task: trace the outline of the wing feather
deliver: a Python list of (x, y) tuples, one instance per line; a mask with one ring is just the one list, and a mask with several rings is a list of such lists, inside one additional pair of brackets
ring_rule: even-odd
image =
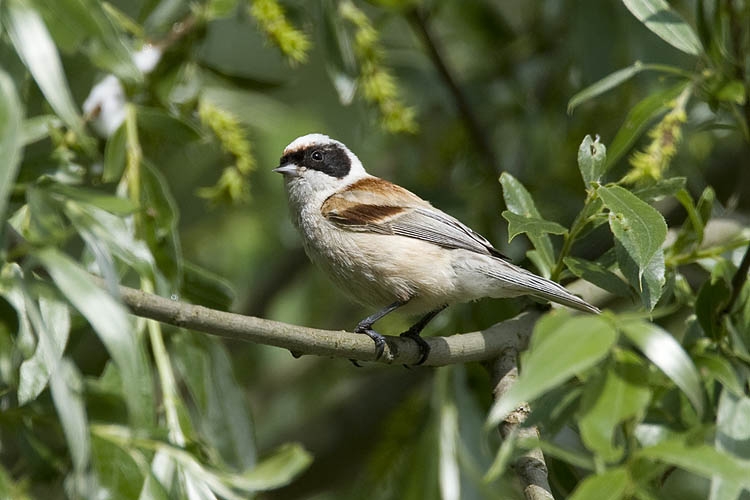
[(345, 230), (383, 234), (392, 234), (426, 241), (446, 248), (467, 250), (501, 258), (505, 258), (488, 240), (451, 216), (433, 207), (427, 202), (401, 187), (378, 178), (366, 178), (331, 196), (324, 203), (321, 210), (326, 219)]

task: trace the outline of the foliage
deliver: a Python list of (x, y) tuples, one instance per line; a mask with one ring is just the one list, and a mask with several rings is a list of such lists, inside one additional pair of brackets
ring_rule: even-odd
[[(238, 0), (179, 1), (7, 0), (0, 4), (0, 227), (2, 263), (0, 281), (0, 496), (14, 498), (245, 498), (261, 491), (286, 499), (294, 496), (412, 498), (503, 498), (520, 495), (508, 465), (522, 450), (539, 445), (546, 455), (555, 496), (578, 498), (739, 498), (749, 490), (750, 310), (746, 174), (750, 131), (750, 2), (697, 1), (691, 17), (662, 0), (626, 0), (616, 6), (592, 0), (570, 10), (534, 3), (517, 11), (488, 2), (393, 2)], [(401, 371), (391, 368), (355, 370), (345, 362), (291, 357), (270, 347), (235, 345), (128, 315), (116, 289), (119, 282), (178, 300), (337, 329), (353, 326), (362, 310), (343, 305), (316, 274), (309, 273), (287, 222), (281, 185), (268, 171), (286, 142), (313, 129), (341, 137), (376, 171), (407, 186), (486, 233), (513, 257), (525, 256), (539, 274), (561, 281), (574, 280), (607, 311), (598, 317), (553, 309), (538, 321), (515, 387), (493, 404), (487, 377), (477, 365)], [(434, 322), (442, 334), (485, 327), (517, 312), (521, 302), (486, 301), (449, 312)], [(534, 409), (527, 424), (540, 426), (539, 443), (510, 437), (500, 444), (494, 426), (524, 400)], [(406, 320), (387, 318), (379, 328), (400, 332)], [(580, 86), (614, 69), (609, 60), (625, 66), (585, 88)], [(435, 32), (445, 46), (415, 36)], [(661, 61), (633, 62), (633, 54)]]

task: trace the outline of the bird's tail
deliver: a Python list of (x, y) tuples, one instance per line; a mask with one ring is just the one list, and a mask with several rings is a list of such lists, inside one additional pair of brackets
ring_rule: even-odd
[(505, 296), (512, 296), (514, 291), (516, 296), (526, 294), (542, 298), (585, 312), (598, 314), (602, 311), (570, 292), (558, 283), (536, 275), (524, 269), (504, 261), (498, 261), (502, 264), (494, 268), (484, 270), (488, 275), (502, 282)]

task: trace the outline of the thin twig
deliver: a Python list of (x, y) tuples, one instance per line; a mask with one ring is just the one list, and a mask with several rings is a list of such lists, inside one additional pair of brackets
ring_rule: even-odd
[[(521, 482), (526, 500), (554, 500), (549, 484), (546, 464), (544, 456), (540, 448), (534, 448), (524, 452), (516, 461), (514, 468)], [(493, 388), (493, 396), (496, 401), (507, 393), (515, 383), (518, 376), (518, 347), (507, 347), (489, 367)], [(516, 429), (518, 440), (533, 439), (538, 440), (539, 434), (536, 426), (523, 427), (522, 425), (530, 412), (528, 404), (524, 403), (509, 414), (499, 426), (500, 435), (505, 439)]]
[(466, 125), (472, 139), (488, 164), (493, 168), (493, 174), (500, 171), (499, 164), (497, 157), (486, 134), (484, 128), (470, 105), (466, 96), (446, 62), (436, 38), (432, 32), (425, 14), (419, 9), (415, 9), (409, 12), (408, 18), (421, 34), (431, 59), (437, 70), (454, 99), (456, 106)]
[[(373, 342), (365, 336), (343, 331), (333, 331), (308, 328), (260, 318), (230, 313), (172, 300), (120, 285), (119, 290), (122, 301), (135, 315), (156, 320), (168, 324), (231, 339), (281, 347), (296, 353), (369, 361), (375, 361), (376, 350)], [(429, 337), (425, 339), (432, 349), (424, 365), (438, 366), (492, 359), (508, 348), (524, 349), (540, 312), (528, 311), (481, 331), (453, 335), (446, 337)], [(386, 336), (387, 343), (384, 354), (378, 361), (386, 363), (415, 364), (421, 357), (417, 344), (411, 340), (398, 337)]]

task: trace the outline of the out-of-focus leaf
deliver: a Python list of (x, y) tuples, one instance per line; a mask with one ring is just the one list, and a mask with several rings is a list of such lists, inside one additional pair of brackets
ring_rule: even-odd
[(92, 460), (97, 476), (100, 495), (112, 500), (131, 500), (138, 497), (144, 477), (130, 453), (137, 454), (137, 452), (124, 449), (112, 442), (94, 435), (91, 440)]
[(157, 262), (158, 266), (169, 282), (175, 284), (179, 287), (182, 279), (182, 265), (181, 248), (177, 226), (178, 218), (177, 206), (172, 196), (166, 181), (160, 172), (151, 165), (144, 161), (141, 166), (141, 199), (143, 214), (143, 236)]
[(67, 29), (75, 31), (83, 43), (82, 49), (98, 67), (112, 73), (125, 80), (137, 81), (142, 79), (142, 75), (134, 63), (131, 51), (124, 38), (105, 12), (101, 2), (90, 0), (59, 0), (54, 2), (42, 2), (41, 7), (48, 23), (53, 21), (59, 25), (64, 25)]
[(688, 54), (699, 55), (703, 50), (701, 43), (694, 31), (669, 5), (665, 0), (622, 0), (630, 12), (650, 30), (672, 46)]
[[(461, 478), (458, 459), (458, 442), (459, 438), (458, 419), (458, 412), (453, 400), (448, 394), (447, 387), (439, 403), (440, 407), (439, 422), (439, 483), (442, 500), (457, 500), (461, 498)], [(443, 373), (450, 373), (444, 369)]]
[(606, 462), (613, 462), (619, 459), (624, 451), (623, 447), (613, 443), (616, 426), (626, 419), (644, 413), (651, 397), (651, 392), (648, 386), (647, 373), (643, 365), (636, 360), (622, 359), (610, 365), (603, 378), (594, 376), (588, 380), (582, 403), (582, 414), (579, 420), (581, 438), (588, 448), (600, 455)]
[(217, 449), (225, 462), (242, 471), (255, 466), (256, 454), (252, 425), (252, 420), (242, 388), (238, 384), (233, 374), (231, 359), (223, 346), (214, 339), (183, 335), (177, 338), (173, 344), (177, 367), (180, 371), (192, 395), (200, 414), (199, 424), (209, 443)]
[(126, 162), (126, 151), (127, 135), (125, 125), (121, 125), (115, 132), (108, 137), (105, 148), (102, 178), (103, 182), (113, 182), (119, 180), (125, 168)]
[(624, 122), (611, 142), (607, 153), (607, 170), (623, 156), (647, 128), (652, 119), (671, 108), (673, 101), (685, 88), (690, 83), (686, 81), (681, 81), (673, 86), (650, 94), (631, 109)]
[(606, 146), (599, 142), (599, 137), (592, 139), (590, 135), (586, 135), (581, 144), (578, 151), (577, 162), (583, 179), (586, 186), (590, 186), (592, 182), (598, 182), (606, 171), (606, 160), (607, 156), (606, 151)]
[(8, 0), (5, 4), (6, 10), (5, 25), (14, 47), (33, 77), (40, 89), (51, 106), (63, 121), (71, 128), (79, 133), (83, 133), (83, 123), (72, 98), (56, 47), (41, 17), (25, 0)]
[(694, 364), (682, 347), (671, 335), (656, 324), (643, 321), (627, 321), (619, 325), (623, 332), (628, 338), (634, 344), (686, 394), (699, 416), (703, 413), (704, 397), (700, 378)]
[(715, 96), (717, 100), (731, 102), (738, 105), (744, 105), (747, 98), (745, 91), (745, 87), (743, 82), (739, 80), (731, 80), (716, 92)]
[(593, 84), (575, 94), (568, 102), (567, 111), (570, 114), (579, 105), (604, 93), (628, 80), (645, 69), (648, 68), (639, 61), (637, 61), (632, 65), (616, 71), (610, 74)]
[(735, 395), (740, 395), (744, 393), (736, 372), (729, 360), (717, 354), (706, 353), (702, 353), (695, 356), (695, 363), (700, 372), (718, 381), (723, 385), (725, 389), (731, 392)]
[(163, 139), (173, 141), (177, 143), (184, 144), (201, 139), (201, 134), (199, 130), (191, 124), (167, 113), (158, 108), (139, 106), (136, 111), (137, 115), (137, 121), (140, 129), (147, 134), (153, 134)]
[(142, 241), (135, 239), (131, 228), (124, 219), (94, 206), (68, 201), (64, 207), (65, 213), (79, 232), (86, 238), (87, 234), (94, 241), (106, 245), (109, 252), (137, 271), (142, 276), (151, 276), (156, 272), (155, 261), (148, 248)]
[(24, 120), (22, 128), (22, 141), (24, 145), (28, 145), (45, 138), (49, 135), (51, 129), (62, 127), (62, 122), (56, 115), (41, 115)]
[(554, 234), (563, 234), (567, 233), (567, 229), (563, 226), (555, 222), (533, 217), (528, 217), (511, 212), (507, 210), (501, 214), (509, 223), (508, 227), (509, 239), (509, 243), (513, 238), (519, 234), (526, 233), (531, 237), (538, 238), (547, 233)]
[(257, 92), (248, 92), (226, 86), (205, 86), (201, 93), (202, 98), (210, 101), (221, 109), (231, 110), (245, 124), (261, 131), (274, 132), (284, 127), (283, 117), (289, 112), (281, 102)]
[(686, 210), (688, 217), (683, 225), (671, 250), (674, 253), (682, 252), (691, 245), (699, 245), (703, 242), (705, 225), (707, 224), (712, 214), (713, 206), (715, 199), (715, 192), (710, 186), (705, 188), (700, 197), (697, 204), (693, 204), (692, 198), (686, 189), (682, 189), (676, 193), (676, 198)]
[[(503, 188), (503, 196), (509, 212), (528, 218), (533, 218), (544, 220), (538, 211), (530, 194), (522, 184), (510, 174), (504, 172), (500, 178), (500, 182)], [(546, 233), (530, 233), (529, 239), (538, 253), (542, 264), (540, 271), (545, 277), (549, 277), (554, 264), (552, 243), (549, 237)]]
[(663, 217), (659, 212), (627, 190), (619, 186), (602, 186), (597, 189), (597, 193), (609, 210), (609, 217), (610, 227), (614, 235), (627, 251), (642, 272), (660, 249), (666, 237), (667, 231), (667, 226)]
[(724, 331), (720, 319), (732, 293), (731, 284), (734, 269), (727, 260), (720, 260), (712, 269), (710, 279), (704, 282), (697, 294), (695, 309), (696, 316), (705, 333), (711, 338), (720, 339)]
[(300, 445), (296, 443), (287, 443), (278, 448), (269, 456), (260, 461), (256, 467), (241, 475), (226, 478), (227, 482), (235, 487), (250, 491), (262, 491), (281, 487), (291, 482), (295, 477), (308, 468), (312, 461), (312, 456)]
[(219, 19), (217, 18), (225, 17), (233, 13), (238, 3), (238, 0), (210, 0), (205, 7), (205, 14), (208, 20)]
[(95, 285), (89, 275), (68, 257), (53, 248), (38, 249), (34, 254), (42, 263), (49, 273), (53, 280), (73, 306), (81, 312), (97, 333), (121, 372), (123, 381), (123, 394), (128, 406), (130, 420), (134, 425), (147, 426), (153, 421), (152, 406), (152, 390), (151, 369), (147, 362), (142, 348), (137, 341), (136, 334), (124, 308), (103, 290)]
[(37, 337), (37, 346), (33, 356), (27, 359), (21, 364), (19, 376), (18, 399), (21, 405), (33, 400), (39, 395), (46, 386), (50, 376), (55, 370), (62, 357), (68, 338), (70, 327), (70, 317), (67, 305), (53, 298), (40, 296), (38, 304), (33, 298), (28, 296), (25, 289), (26, 311)]
[(687, 444), (683, 436), (682, 439), (671, 439), (641, 450), (635, 455), (639, 457), (658, 460), (681, 468), (693, 473), (709, 478), (719, 478), (723, 480), (741, 485), (745, 488), (750, 488), (750, 460), (741, 459), (708, 445), (704, 444), (693, 446)]
[(323, 40), (327, 56), (326, 60), (327, 64), (326, 68), (330, 78), (338, 94), (339, 100), (343, 105), (350, 105), (355, 95), (358, 82), (358, 72), (356, 58), (354, 52), (354, 42), (351, 31), (346, 23), (342, 23), (338, 8), (340, 4), (333, 2), (323, 2)]
[[(741, 393), (734, 393), (724, 390), (720, 396), (717, 415), (717, 429), (715, 441), (716, 449), (722, 452), (730, 453), (741, 459), (750, 460), (750, 451), (747, 445), (750, 440), (750, 398)], [(709, 500), (726, 500), (738, 498), (743, 488), (742, 484), (724, 478), (720, 476), (713, 476)]]
[(565, 314), (551, 314), (546, 316), (538, 323), (532, 336), (533, 341), (523, 362), (523, 369), (517, 381), (510, 390), (493, 405), (488, 418), (487, 426), (495, 426), (521, 403), (530, 401), (552, 388), (562, 383), (575, 374), (592, 366), (606, 356), (617, 338), (613, 325), (605, 319), (597, 316), (581, 316), (571, 317)]
[(51, 393), (71, 455), (74, 468), (78, 473), (84, 473), (89, 463), (91, 450), (87, 416), (83, 396), (83, 385), (81, 376), (72, 362), (62, 358), (50, 380)]
[(632, 295), (628, 285), (617, 275), (599, 263), (584, 260), (573, 257), (566, 257), (563, 262), (573, 274), (592, 283), (602, 289), (610, 292), (617, 296), (627, 297)]
[(617, 500), (625, 497), (627, 491), (630, 484), (630, 480), (627, 468), (619, 467), (608, 470), (601, 474), (590, 475), (578, 485), (576, 489), (568, 500)]
[(0, 162), (0, 220), (4, 220), (5, 211), (9, 194), (14, 184), (22, 154), (23, 141), (22, 130), (23, 110), (13, 82), (9, 76), (0, 68), (0, 158), (3, 158)]
[(49, 191), (86, 204), (95, 206), (113, 214), (122, 215), (129, 215), (136, 211), (137, 208), (131, 200), (86, 188), (78, 187), (55, 183), (44, 187)]
[(180, 294), (182, 299), (190, 302), (208, 307), (225, 311), (229, 310), (235, 298), (235, 293), (230, 283), (224, 278), (188, 261), (183, 261), (183, 282)]

